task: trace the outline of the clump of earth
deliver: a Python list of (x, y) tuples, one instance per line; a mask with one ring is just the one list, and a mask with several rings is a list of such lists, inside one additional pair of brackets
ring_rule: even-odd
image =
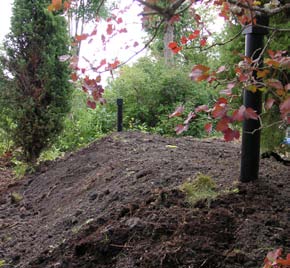
[[(20, 180), (15, 180), (11, 172), (11, 168), (2, 158), (0, 165), (0, 266), (7, 268), (54, 268), (137, 268), (169, 267), (192, 268), (257, 268), (263, 266), (263, 261), (268, 251), (282, 247), (285, 253), (290, 253), (289, 207), (290, 185), (289, 167), (271, 158), (261, 160), (259, 179), (250, 183), (239, 183), (240, 143), (229, 143), (216, 139), (200, 140), (189, 137), (175, 138), (168, 138), (140, 132), (122, 132), (109, 135), (76, 152), (68, 154), (63, 158), (40, 164), (34, 174), (27, 175)], [(188, 202), (187, 196), (181, 185), (194, 179), (199, 173), (210, 177), (216, 185), (217, 196), (202, 199), (193, 204)]]

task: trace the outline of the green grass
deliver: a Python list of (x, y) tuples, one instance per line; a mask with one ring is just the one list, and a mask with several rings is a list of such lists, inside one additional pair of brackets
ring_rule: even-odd
[(194, 205), (197, 201), (202, 200), (207, 200), (209, 201), (215, 198), (218, 194), (217, 190), (216, 189), (216, 185), (212, 178), (210, 176), (199, 173), (198, 173), (193, 180), (190, 180), (185, 182), (180, 186), (180, 190), (186, 193), (186, 199), (189, 204)]

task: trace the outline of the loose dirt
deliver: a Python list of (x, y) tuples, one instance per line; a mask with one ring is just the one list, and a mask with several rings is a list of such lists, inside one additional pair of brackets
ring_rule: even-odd
[[(200, 140), (188, 137), (182, 138), (166, 138), (155, 135), (136, 132), (113, 133), (79, 151), (52, 162), (42, 163), (33, 175), (28, 175), (20, 181), (13, 182), (10, 169), (1, 162), (0, 177), (0, 263), (5, 260), (4, 268), (28, 267), (37, 268), (136, 268), (166, 267), (195, 268), (257, 268), (262, 266), (264, 257), (268, 251), (280, 247), (286, 252), (290, 253), (289, 207), (290, 185), (289, 167), (270, 158), (261, 160), (259, 180), (245, 184), (238, 184), (239, 173), (240, 145), (236, 143), (226, 143), (220, 140)], [(180, 189), (180, 185), (195, 177), (198, 172), (212, 177), (221, 193), (218, 197), (212, 200), (200, 200), (193, 206), (188, 204), (184, 193)]]

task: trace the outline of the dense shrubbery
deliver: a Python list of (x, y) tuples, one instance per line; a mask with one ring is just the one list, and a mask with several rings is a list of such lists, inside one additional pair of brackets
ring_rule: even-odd
[[(120, 77), (111, 83), (108, 88), (106, 94), (106, 98), (108, 102), (107, 109), (113, 113), (115, 112), (115, 103), (117, 98), (124, 98), (124, 129), (132, 129), (132, 128), (156, 132), (165, 135), (175, 135), (174, 129), (177, 123), (183, 122), (181, 118), (173, 119), (169, 119), (168, 115), (174, 111), (177, 106), (181, 105), (185, 105), (185, 110), (190, 111), (196, 106), (210, 102), (215, 94), (214, 91), (208, 89), (206, 84), (194, 84), (189, 78), (189, 69), (181, 66), (175, 66), (171, 67), (167, 66), (162, 62), (157, 62), (148, 58), (141, 58), (138, 62), (131, 67), (125, 66), (120, 72)], [(203, 128), (205, 121), (205, 117), (199, 116), (191, 126), (186, 135), (191, 135), (201, 137), (204, 133)]]
[(97, 108), (93, 110), (88, 107), (86, 103), (86, 94), (80, 90), (76, 89), (73, 94), (72, 104), (72, 108), (70, 112), (66, 118), (64, 122), (64, 127), (63, 131), (56, 142), (54, 147), (61, 152), (70, 151), (85, 145), (111, 131), (115, 128), (116, 123), (116, 116), (110, 112), (106, 111), (106, 106), (97, 106)]

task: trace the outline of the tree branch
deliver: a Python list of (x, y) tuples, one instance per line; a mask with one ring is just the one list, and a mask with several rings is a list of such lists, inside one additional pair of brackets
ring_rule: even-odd
[(136, 0), (136, 1), (145, 6), (155, 11), (159, 14), (161, 15), (165, 15), (164, 10), (164, 9), (157, 5), (152, 4), (148, 2), (141, 0)]
[(266, 8), (264, 6), (264, 8), (256, 6), (252, 6), (241, 3), (239, 1), (235, 0), (228, 0), (229, 3), (240, 7), (246, 9), (253, 11), (259, 12), (265, 14), (269, 16), (272, 16), (276, 14), (280, 13), (285, 10), (289, 10), (290, 8), (290, 3), (288, 3), (279, 7), (273, 8), (274, 9)]

